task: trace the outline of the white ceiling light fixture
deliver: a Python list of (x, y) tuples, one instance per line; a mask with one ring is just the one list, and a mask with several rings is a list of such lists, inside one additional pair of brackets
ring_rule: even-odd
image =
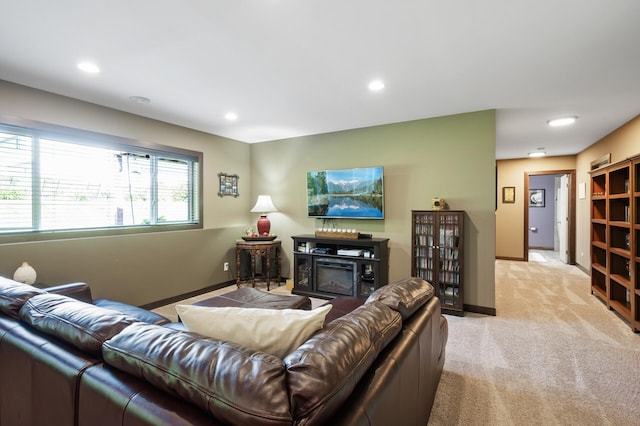
[(385, 85), (381, 80), (374, 80), (370, 82), (368, 86), (369, 90), (374, 91), (379, 91), (383, 89), (384, 89)]
[(567, 117), (562, 117), (554, 119), (549, 120), (548, 119), (547, 124), (552, 127), (560, 127), (570, 125), (575, 123), (578, 117), (576, 116), (569, 116)]
[(92, 74), (96, 74), (100, 72), (100, 68), (94, 63), (85, 61), (86, 62), (81, 62), (77, 64), (78, 69), (79, 69), (84, 72)]
[(534, 152), (531, 152), (527, 155), (531, 158), (537, 158), (546, 156), (546, 151), (544, 151), (544, 147), (540, 147), (542, 148), (538, 148), (538, 150)]
[(224, 118), (230, 121), (234, 121), (237, 120), (238, 117), (236, 113), (232, 112), (229, 112), (225, 114)]

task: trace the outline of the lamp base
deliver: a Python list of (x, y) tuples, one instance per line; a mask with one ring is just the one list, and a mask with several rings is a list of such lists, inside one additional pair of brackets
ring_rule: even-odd
[(270, 231), (270, 221), (267, 217), (266, 215), (261, 215), (257, 222), (257, 228), (258, 234), (262, 236), (265, 235), (269, 235)]
[(34, 268), (27, 262), (22, 262), (21, 266), (17, 268), (13, 276), (14, 281), (29, 284), (33, 284), (36, 280), (37, 274)]

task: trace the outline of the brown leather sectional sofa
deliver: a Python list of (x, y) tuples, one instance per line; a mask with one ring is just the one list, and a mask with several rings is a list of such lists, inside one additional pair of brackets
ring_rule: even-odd
[[(332, 321), (284, 359), (226, 342), (217, 341), (162, 325), (165, 321), (156, 314), (116, 302), (103, 302), (109, 309), (94, 302), (76, 285), (46, 291), (0, 277), (0, 426), (41, 425), (208, 425), (227, 424), (250, 425), (426, 425), (442, 371), (447, 337), (447, 325), (432, 287), (422, 280), (411, 278), (383, 287), (370, 296), (364, 304)], [(85, 302), (60, 294), (67, 292), (73, 296), (84, 295)]]

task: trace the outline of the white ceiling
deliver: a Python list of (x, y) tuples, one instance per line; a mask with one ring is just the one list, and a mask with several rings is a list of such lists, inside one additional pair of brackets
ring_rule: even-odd
[[(521, 158), (543, 146), (550, 156), (577, 153), (640, 113), (640, 0), (322, 0), (113, 0), (100, 2), (83, 0), (4, 0), (1, 8), (0, 43), (0, 79), (9, 81), (246, 142), (258, 142), (489, 109), (497, 109), (497, 159)], [(552, 129), (545, 126), (548, 119), (569, 114), (580, 116), (573, 127)], [(94, 60), (102, 70), (98, 75), (86, 75), (75, 68), (80, 60)], [(370, 92), (366, 86), (373, 77), (383, 79), (387, 87), (381, 92)], [(143, 96), (152, 100), (147, 106), (130, 102), (130, 96)], [(230, 123), (223, 116), (233, 110), (240, 118)]]

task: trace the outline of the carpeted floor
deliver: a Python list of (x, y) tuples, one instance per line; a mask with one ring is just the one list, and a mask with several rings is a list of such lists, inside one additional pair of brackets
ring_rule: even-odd
[(634, 334), (628, 325), (590, 294), (589, 277), (576, 267), (562, 264), (556, 259), (544, 259), (548, 262), (496, 261), (496, 300), (497, 316), (493, 317), (467, 313), (463, 318), (448, 316), (449, 336), (444, 370), (429, 423), (430, 426), (453, 425), (640, 425), (640, 334)]

